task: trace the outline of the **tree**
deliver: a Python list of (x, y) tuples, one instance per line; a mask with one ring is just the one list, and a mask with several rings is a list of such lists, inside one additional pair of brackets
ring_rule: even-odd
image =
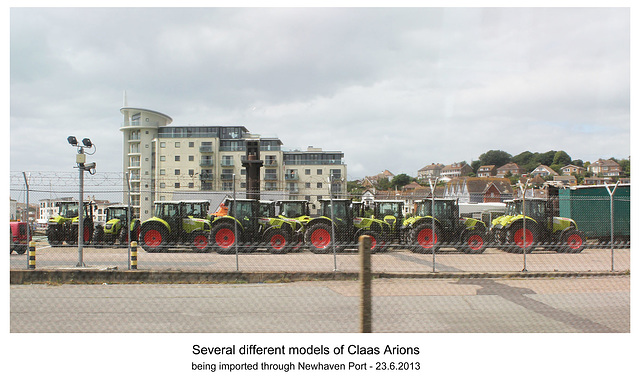
[(391, 188), (400, 187), (404, 186), (412, 182), (413, 178), (408, 175), (404, 173), (402, 173), (397, 175), (391, 180), (390, 185)]
[(571, 157), (564, 151), (557, 151), (554, 156), (552, 165), (559, 165), (563, 167), (571, 163)]
[(390, 187), (390, 182), (388, 178), (387, 177), (383, 177), (377, 180), (377, 189), (382, 190), (388, 190)]
[(484, 153), (479, 157), (480, 165), (496, 165), (498, 168), (510, 162), (512, 158), (512, 155), (504, 151), (500, 150), (491, 150)]

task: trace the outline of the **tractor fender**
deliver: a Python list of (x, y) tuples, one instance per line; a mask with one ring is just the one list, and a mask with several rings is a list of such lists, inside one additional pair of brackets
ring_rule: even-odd
[(164, 220), (160, 218), (156, 217), (153, 217), (146, 220), (141, 223), (141, 228), (148, 224), (157, 223), (158, 223), (164, 226), (169, 233), (171, 232), (171, 229), (168, 223)]
[(234, 221), (236, 225), (237, 223), (238, 230), (243, 233), (244, 233), (244, 228), (242, 224), (238, 220), (233, 217), (226, 215), (228, 216), (224, 216), (216, 218), (211, 224), (211, 229), (212, 229), (217, 225), (221, 223), (227, 223), (233, 227)]
[(568, 229), (578, 229), (577, 226), (576, 222), (572, 219), (563, 217), (553, 217), (553, 227), (552, 231), (554, 234), (557, 232), (561, 233)]
[(440, 227), (440, 223), (438, 219), (428, 216), (424, 217), (416, 217), (416, 219), (411, 226), (413, 227), (411, 228), (415, 228), (418, 226), (426, 223), (431, 224), (431, 223), (433, 219), (436, 226), (436, 227)]
[(328, 225), (330, 225), (332, 224), (332, 220), (331, 219), (327, 217), (321, 216), (322, 217), (315, 218), (309, 221), (309, 222), (307, 225), (307, 229), (311, 227), (316, 224), (320, 223), (324, 223)]
[(182, 228), (186, 233), (190, 234), (194, 232), (201, 231), (208, 232), (211, 228), (211, 224), (209, 220), (201, 218), (197, 218), (190, 216), (186, 218), (183, 218), (182, 223)]
[(486, 228), (486, 224), (482, 221), (474, 218), (463, 218), (464, 224), (466, 230), (478, 230), (484, 231), (488, 228)]
[(285, 223), (280, 223), (269, 226), (263, 233), (264, 234), (272, 230), (285, 230), (291, 234), (292, 235), (294, 234), (294, 230), (290, 223), (284, 222)]

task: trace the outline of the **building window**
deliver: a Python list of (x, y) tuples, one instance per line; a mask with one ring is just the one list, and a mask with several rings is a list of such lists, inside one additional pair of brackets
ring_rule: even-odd
[(194, 148), (195, 145), (194, 142), (189, 142), (189, 148)]
[(166, 146), (166, 142), (160, 142), (160, 148), (165, 148)]
[(179, 142), (175, 142), (175, 148), (180, 148), (181, 143)]
[(310, 182), (306, 182), (305, 184), (305, 188), (311, 188), (311, 184)]
[(189, 157), (188, 158), (190, 162), (194, 161), (194, 156), (193, 155), (189, 155)]
[(180, 183), (178, 182), (176, 182), (174, 186), (176, 188), (180, 188)]
[(323, 171), (322, 173), (322, 169), (317, 169), (317, 175), (322, 175)]
[(311, 169), (305, 169), (305, 175), (311, 175)]
[(189, 170), (189, 176), (194, 176), (194, 172), (195, 173), (193, 169), (189, 169), (188, 172)]
[(167, 185), (163, 182), (164, 183), (160, 183), (160, 188), (165, 188), (166, 186)]
[(165, 169), (160, 169), (160, 175), (165, 175)]
[(160, 161), (166, 161), (166, 157), (164, 156), (160, 156)]
[(191, 181), (188, 185), (189, 188), (194, 188), (194, 183), (192, 182)]
[(180, 175), (180, 169), (175, 169), (175, 175)]
[(317, 188), (320, 189), (322, 188), (322, 183), (320, 182), (317, 183)]
[(180, 161), (180, 156), (178, 155), (176, 155), (174, 159), (177, 163), (178, 162)]

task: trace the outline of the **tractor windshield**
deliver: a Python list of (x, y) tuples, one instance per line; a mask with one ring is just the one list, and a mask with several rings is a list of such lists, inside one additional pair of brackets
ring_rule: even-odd
[(197, 218), (206, 218), (208, 214), (209, 204), (208, 202), (197, 203), (190, 203), (188, 202), (183, 204), (184, 208), (184, 213), (186, 217), (191, 216)]
[(432, 215), (431, 214), (431, 201), (423, 201), (418, 203), (416, 211), (416, 215), (420, 217), (424, 217)]
[[(335, 222), (343, 224), (347, 224), (347, 219), (349, 216), (348, 209), (349, 203), (344, 201), (333, 201), (333, 218)], [(322, 203), (321, 213), (323, 216), (331, 218), (332, 214), (332, 201), (326, 201)]]
[(236, 200), (235, 204), (231, 203), (231, 207), (234, 217), (242, 222), (243, 220), (246, 221), (250, 220), (254, 217), (253, 206), (253, 202), (237, 201)]
[(308, 208), (306, 202), (281, 202), (280, 205), (280, 210), (279, 215), (283, 216), (287, 218), (295, 218), (303, 216), (308, 215)]
[(434, 211), (434, 217), (438, 219), (443, 219), (448, 220), (453, 219), (459, 216), (454, 212), (455, 208), (455, 204), (451, 202), (447, 201), (436, 201)]
[(378, 216), (381, 217), (389, 216), (393, 216), (398, 218), (401, 217), (402, 211), (402, 203), (390, 202), (382, 202), (377, 204)]
[(125, 208), (107, 208), (106, 216), (106, 220), (116, 219), (120, 219), (122, 220), (127, 218), (127, 209)]
[(526, 201), (526, 215), (532, 218), (539, 220), (544, 218), (545, 214), (545, 203), (542, 201)]
[(163, 219), (179, 216), (178, 208), (178, 204), (172, 203), (157, 203), (155, 206), (155, 216)]
[(65, 218), (73, 218), (78, 217), (78, 203), (62, 203), (59, 207), (59, 215)]
[(275, 211), (274, 204), (271, 202), (260, 202), (259, 207), (259, 212), (258, 216), (260, 217), (273, 218), (275, 215)]

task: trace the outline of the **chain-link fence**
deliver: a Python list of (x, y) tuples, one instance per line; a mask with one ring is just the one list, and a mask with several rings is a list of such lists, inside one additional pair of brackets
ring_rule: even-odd
[[(25, 219), (29, 202), (32, 239), (36, 242), (37, 268), (63, 268), (83, 266), (131, 269), (132, 244), (138, 269), (152, 270), (241, 271), (358, 271), (357, 242), (360, 235), (372, 236), (372, 272), (424, 273), (432, 272), (607, 271), (626, 271), (630, 269), (630, 185), (581, 187), (551, 191), (542, 198), (517, 198), (497, 206), (478, 204), (471, 211), (455, 198), (422, 198), (370, 201), (357, 196), (341, 197), (328, 195), (308, 201), (286, 192), (263, 192), (259, 199), (240, 191), (209, 192), (143, 187), (133, 194), (122, 173), (97, 173), (86, 177), (83, 182), (84, 210), (82, 241), (78, 238), (79, 210), (79, 178), (73, 173), (49, 172), (11, 172), (12, 199), (16, 201), (16, 217)], [(19, 254), (11, 253), (11, 268), (28, 268), (28, 254)], [(145, 201), (154, 204), (144, 209)]]

